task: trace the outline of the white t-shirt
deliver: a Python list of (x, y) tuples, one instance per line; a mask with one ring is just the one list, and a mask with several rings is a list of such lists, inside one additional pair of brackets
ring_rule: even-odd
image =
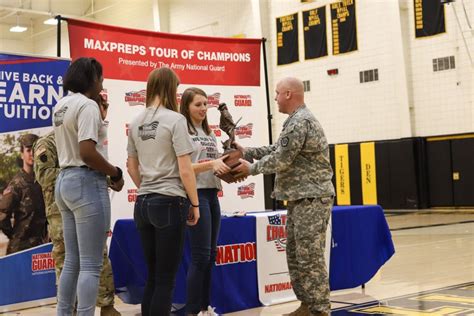
[(127, 149), (129, 157), (138, 158), (141, 176), (141, 183), (138, 191), (138, 195), (142, 195), (152, 193), (157, 193), (170, 196), (179, 196), (186, 197), (186, 193), (180, 178), (177, 157), (192, 153), (193, 149), (192, 143), (188, 133), (186, 121), (185, 117), (179, 113), (170, 110), (161, 106), (159, 108), (151, 107), (145, 108), (129, 126), (128, 143)]
[[(204, 131), (201, 127), (195, 127), (198, 134), (196, 135), (190, 135), (194, 145), (194, 151), (191, 157), (193, 163), (199, 163), (217, 159), (219, 155), (217, 147), (217, 140), (213, 132), (210, 133), (210, 135), (206, 135)], [(207, 171), (196, 174), (197, 182), (197, 189), (209, 188), (213, 188), (222, 189), (221, 184), (219, 179), (213, 175), (213, 170)]]
[(85, 165), (80, 156), (79, 151), (79, 142), (90, 139), (96, 143), (96, 147), (100, 153), (102, 150), (99, 140), (100, 136), (99, 131), (102, 125), (99, 109), (97, 103), (80, 93), (73, 93), (62, 98), (55, 106), (53, 122), (59, 163), (60, 168), (79, 166)]
[(109, 121), (105, 120), (101, 120), (101, 126), (99, 130), (99, 132), (98, 143), (96, 147), (99, 153), (107, 160), (108, 160), (108, 129)]

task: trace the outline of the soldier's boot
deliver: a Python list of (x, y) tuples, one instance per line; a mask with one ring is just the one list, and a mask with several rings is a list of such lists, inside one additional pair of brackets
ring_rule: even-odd
[(308, 305), (302, 302), (300, 306), (294, 311), (290, 313), (286, 314), (283, 315), (287, 316), (310, 316), (311, 314)]
[(105, 306), (101, 307), (100, 315), (103, 316), (121, 316), (121, 313), (115, 309), (116, 308), (112, 305), (108, 305), (110, 306)]

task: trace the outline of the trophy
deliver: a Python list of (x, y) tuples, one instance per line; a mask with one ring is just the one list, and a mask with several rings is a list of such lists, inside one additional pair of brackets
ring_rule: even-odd
[[(229, 139), (223, 142), (222, 141), (224, 151), (223, 155), (228, 155), (228, 157), (223, 161), (232, 169), (240, 164), (239, 159), (243, 157), (243, 153), (239, 150), (236, 147), (233, 143), (235, 139), (235, 131), (237, 124), (241, 119), (234, 123), (233, 119), (225, 103), (220, 103), (218, 109), (220, 112), (220, 119), (219, 128), (225, 132), (229, 137)], [(238, 182), (242, 177), (237, 177), (231, 172), (216, 176), (228, 183)]]

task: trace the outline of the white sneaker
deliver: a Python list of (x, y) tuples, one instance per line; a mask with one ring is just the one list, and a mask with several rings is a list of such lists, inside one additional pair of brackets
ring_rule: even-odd
[(218, 316), (220, 315), (215, 312), (215, 308), (210, 306), (208, 306), (208, 310), (206, 311), (202, 311), (197, 315), (200, 316)]

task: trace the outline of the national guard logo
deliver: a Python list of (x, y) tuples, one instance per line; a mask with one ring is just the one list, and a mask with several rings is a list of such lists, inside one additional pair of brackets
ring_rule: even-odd
[(138, 131), (138, 136), (144, 141), (151, 139), (155, 139), (156, 135), (157, 128), (159, 124), (159, 122), (157, 121), (153, 121), (153, 122), (139, 126)]
[(217, 250), (215, 265), (218, 266), (232, 264), (245, 263), (249, 262), (256, 261), (256, 255), (257, 255), (255, 242), (248, 242), (244, 243), (224, 245), (218, 245)]
[(252, 106), (252, 102), (251, 95), (234, 95), (234, 105), (237, 106), (243, 106), (248, 107)]
[(276, 248), (278, 252), (286, 251), (287, 240), (287, 236), (286, 225), (287, 215), (283, 214), (272, 215), (268, 216), (269, 225), (267, 225), (267, 242), (274, 242)]
[(54, 114), (54, 119), (53, 117), (54, 124), (56, 127), (61, 126), (63, 123), (65, 114), (69, 107), (65, 106), (60, 110), (56, 111)]
[(128, 202), (132, 203), (136, 202), (137, 196), (137, 194), (138, 190), (136, 189), (128, 189), (127, 192)]
[(238, 186), (237, 195), (243, 199), (249, 198), (253, 198), (255, 194), (255, 183), (251, 183), (247, 185), (243, 185), (239, 187)]
[(252, 131), (253, 129), (253, 123), (249, 123), (249, 124), (239, 126), (236, 128), (235, 135), (238, 136), (239, 139), (246, 138), (251, 138), (253, 133)]
[(282, 147), (286, 147), (287, 146), (289, 142), (289, 138), (287, 137), (283, 137), (280, 142), (280, 143)]
[(40, 253), (32, 254), (31, 261), (31, 269), (34, 275), (35, 274), (54, 273), (55, 271), (55, 262), (50, 251), (46, 253)]
[(146, 103), (146, 91), (144, 88), (143, 90), (137, 91), (126, 92), (125, 95), (125, 103), (126, 101), (129, 105), (130, 106), (145, 105)]
[(221, 93), (218, 92), (211, 95), (208, 95), (207, 107), (210, 108), (217, 108), (219, 105), (220, 101)]
[(218, 125), (209, 125), (209, 128), (212, 130), (216, 137), (220, 137), (222, 134), (220, 133), (222, 133)]
[(183, 93), (177, 93), (177, 104), (179, 105), (181, 101)]

